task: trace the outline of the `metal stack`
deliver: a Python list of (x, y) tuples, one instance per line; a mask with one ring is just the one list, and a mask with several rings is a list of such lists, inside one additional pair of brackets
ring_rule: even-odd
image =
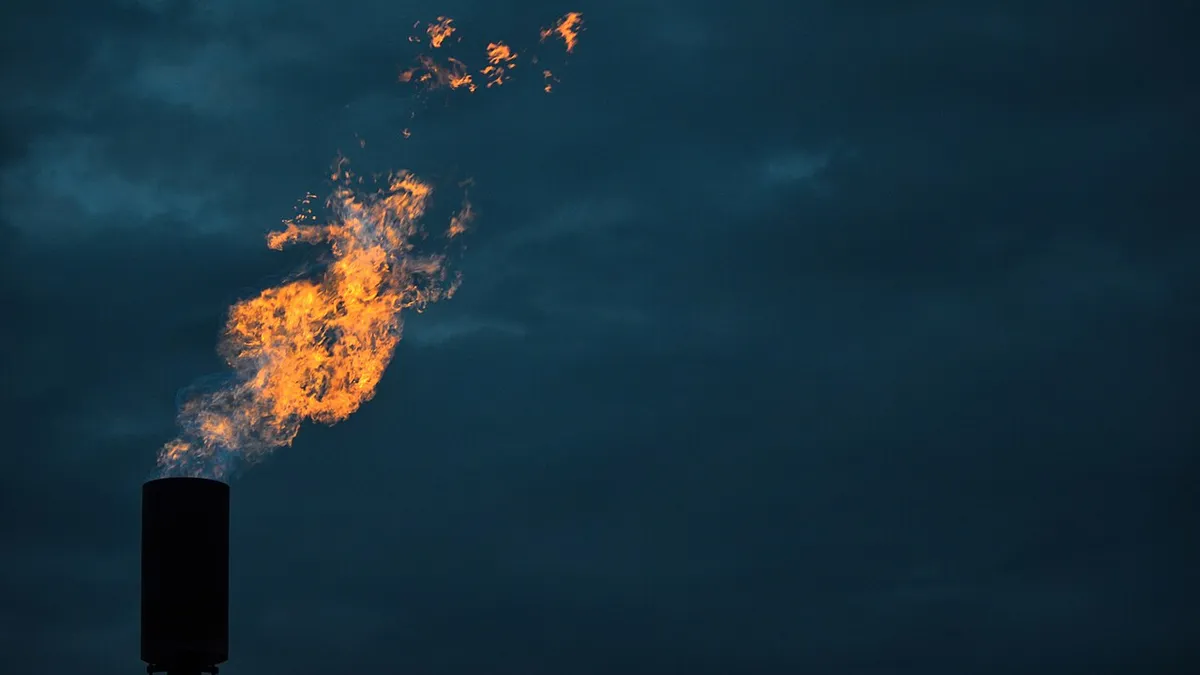
[(141, 658), (147, 663), (147, 672), (174, 675), (197, 675), (218, 672), (218, 665), (228, 659), (229, 515), (230, 492), (228, 484), (203, 478), (173, 477), (149, 481), (143, 485), (142, 522)]

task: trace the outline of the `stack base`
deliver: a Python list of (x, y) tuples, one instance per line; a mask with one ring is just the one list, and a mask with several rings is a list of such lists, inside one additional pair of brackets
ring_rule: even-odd
[(141, 656), (150, 674), (193, 675), (218, 672), (217, 666), (228, 659), (229, 507), (229, 485), (217, 481), (198, 478), (163, 478), (143, 484), (142, 525)]
[(151, 664), (147, 666), (146, 671), (148, 675), (162, 674), (171, 675), (219, 675), (219, 667), (215, 665), (202, 668), (198, 670), (192, 670), (172, 668)]

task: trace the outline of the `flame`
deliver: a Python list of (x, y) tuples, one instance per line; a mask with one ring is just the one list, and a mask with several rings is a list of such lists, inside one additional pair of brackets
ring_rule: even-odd
[[(298, 243), (327, 245), (333, 255), (319, 276), (301, 278), (267, 289), (230, 307), (219, 350), (231, 370), (218, 381), (203, 381), (186, 392), (178, 414), (180, 433), (160, 449), (158, 460), (162, 475), (191, 475), (225, 478), (238, 460), (253, 462), (272, 450), (292, 443), (304, 421), (332, 424), (345, 419), (372, 398), (401, 338), (404, 310), (422, 311), (429, 303), (453, 296), (460, 278), (448, 275), (444, 256), (418, 253), (415, 243), (424, 235), (420, 225), (433, 189), (407, 171), (389, 176), (381, 188), (367, 194), (356, 188), (365, 182), (348, 170), (346, 160), (339, 160), (330, 175), (336, 186), (326, 203), (332, 218), (322, 225), (308, 207), (316, 196), (307, 194), (297, 215), (266, 237), (271, 250)], [(478, 89), (470, 67), (456, 58), (446, 58), (443, 63), (421, 54), (415, 66), (400, 73), (400, 82), (421, 84), (428, 88)], [(516, 64), (517, 52), (502, 41), (486, 43), (486, 64), (478, 73), (488, 88), (503, 84)], [(564, 40), (567, 52), (574, 50), (582, 24), (581, 13), (571, 12), (540, 33), (542, 41), (556, 34)], [(430, 48), (441, 49), (456, 31), (451, 18), (440, 16), (424, 29)], [(454, 241), (467, 231), (476, 214), (465, 197), (460, 211), (451, 218), (444, 239)], [(550, 70), (543, 70), (543, 87), (548, 93), (556, 79)], [(405, 127), (400, 134), (408, 139), (413, 131)], [(410, 42), (424, 42), (424, 37), (412, 36)]]
[[(417, 65), (402, 72), (400, 76), (400, 82), (421, 84), (430, 90), (445, 88), (476, 91), (477, 86), (467, 65), (458, 59), (448, 57), (443, 64), (428, 55), (418, 55)], [(516, 66), (517, 52), (504, 41), (488, 42), (485, 52), (487, 63), (479, 72), (487, 88), (504, 84), (508, 79), (507, 73)], [(573, 51), (577, 43), (582, 26), (582, 13), (570, 12), (558, 19), (551, 27), (540, 29), (540, 39), (542, 43), (556, 34), (564, 41), (568, 53)], [(451, 18), (438, 17), (437, 22), (427, 24), (425, 32), (433, 49), (441, 48), (449, 37), (456, 31)], [(557, 80), (547, 69), (543, 74), (543, 90), (549, 92)], [(423, 42), (425, 38), (415, 35), (408, 38), (410, 42)], [(539, 60), (536, 55), (529, 60), (536, 65)], [(413, 28), (421, 26), (418, 21)]]
[(517, 55), (510, 47), (501, 42), (488, 43), (487, 50), (488, 65), (482, 69), (481, 74), (485, 77), (487, 82), (486, 87), (504, 84), (504, 75), (506, 71), (514, 68)]
[(450, 37), (456, 30), (452, 24), (453, 20), (443, 16), (439, 16), (436, 23), (432, 23), (427, 26), (426, 32), (430, 40), (430, 46), (435, 49), (441, 47), (446, 39)]
[(447, 238), (454, 238), (465, 233), (469, 225), (474, 218), (475, 214), (469, 201), (464, 200), (464, 204), (461, 210), (453, 216), (446, 234)]
[(453, 89), (465, 88), (469, 91), (475, 91), (476, 87), (466, 65), (462, 62), (453, 58), (447, 59), (446, 65), (440, 64), (430, 57), (423, 55), (418, 57), (419, 65), (404, 71), (400, 75), (399, 80), (404, 83), (415, 82), (423, 83), (430, 89), (446, 87)]
[(551, 27), (542, 29), (540, 36), (542, 42), (556, 34), (562, 38), (566, 46), (566, 52), (571, 53), (577, 43), (579, 33), (582, 28), (582, 12), (570, 12), (562, 17)]
[[(334, 256), (320, 278), (295, 280), (266, 290), (231, 307), (219, 349), (233, 373), (221, 386), (192, 395), (179, 409), (180, 436), (164, 445), (158, 460), (164, 474), (225, 476), (235, 456), (252, 461), (276, 447), (290, 445), (304, 420), (332, 424), (346, 418), (372, 397), (401, 337), (403, 310), (421, 311), (428, 303), (452, 296), (458, 285), (458, 278), (448, 280), (443, 255), (417, 255), (414, 242), (421, 234), (419, 223), (433, 190), (407, 171), (391, 176), (377, 192), (363, 195), (350, 188), (353, 176), (340, 161), (334, 173), (342, 182), (326, 203), (335, 217), (327, 224), (318, 224), (307, 210), (267, 236), (268, 247), (277, 250), (294, 243), (327, 244)], [(448, 236), (462, 234), (472, 215), (469, 203), (451, 220)]]

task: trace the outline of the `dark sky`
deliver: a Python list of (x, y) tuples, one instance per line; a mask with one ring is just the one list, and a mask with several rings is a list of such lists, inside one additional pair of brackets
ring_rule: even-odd
[[(1193, 65), (1197, 2), (1040, 0), (606, 1), (4, 0), (1, 18), (0, 141), (0, 367), (0, 542), (0, 671), (138, 673), (138, 493), (160, 445), (174, 435), (175, 392), (221, 365), (214, 349), (227, 305), (283, 278), (307, 253), (269, 252), (262, 239), (307, 191), (323, 192), (332, 157), (343, 149), (372, 169), (409, 168), (437, 180), (473, 176), (480, 218), (459, 263), (465, 279), (460, 295), (408, 320), (405, 338), (375, 400), (338, 427), (315, 427), (233, 483), (232, 657), (226, 675), (349, 673), (584, 675), (1183, 673), (1200, 658), (1197, 405), (1188, 399), (1200, 374), (1200, 244), (1195, 193), (1200, 93)], [(395, 76), (416, 52), (406, 40), (414, 21), (452, 15), (470, 38), (533, 46), (538, 28), (569, 10), (583, 10), (588, 27), (550, 97), (528, 78), (504, 89), (416, 104)]]

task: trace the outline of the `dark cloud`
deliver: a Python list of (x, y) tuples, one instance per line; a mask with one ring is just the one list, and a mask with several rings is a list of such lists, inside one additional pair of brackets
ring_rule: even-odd
[[(422, 673), (1189, 672), (1197, 660), (1194, 417), (1200, 290), (1192, 202), (1197, 113), (1191, 4), (1102, 2), (737, 2), (442, 3), (44, 0), (7, 2), (1, 14), (0, 282), (6, 317), (0, 340), (4, 441), (0, 526), (6, 546), (0, 649), (16, 671), (45, 666), (117, 673), (137, 666), (138, 487), (173, 428), (175, 391), (221, 365), (213, 350), (226, 306), (293, 271), (309, 251), (268, 252), (261, 239), (307, 191), (322, 192), (328, 163), (342, 150), (367, 171), (409, 167), (446, 185), (470, 176), (480, 218), (458, 263), (465, 280), (459, 295), (407, 320), (405, 340), (374, 401), (336, 428), (316, 427), (234, 482), (233, 659), (223, 673), (394, 670)], [(547, 56), (563, 81), (549, 97), (531, 79), (473, 96), (413, 98), (395, 79), (412, 54), (411, 23), (449, 14), (472, 42), (500, 38), (532, 50), (538, 27), (575, 8), (589, 20), (576, 54)]]

